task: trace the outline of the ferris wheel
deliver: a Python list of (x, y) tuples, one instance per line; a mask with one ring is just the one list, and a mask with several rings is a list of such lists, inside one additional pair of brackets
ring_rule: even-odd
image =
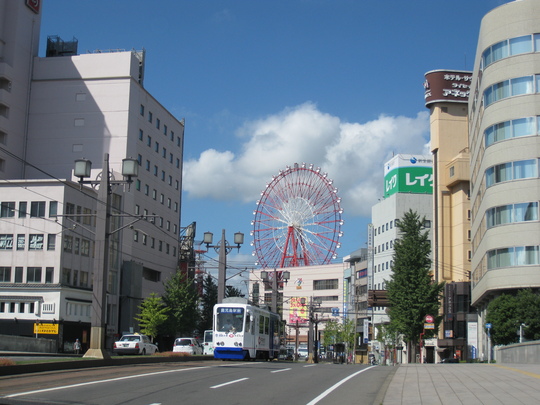
[(257, 208), (254, 212), (253, 229), (251, 233), (253, 237), (254, 254), (262, 268), (276, 268), (293, 267), (328, 264), (331, 260), (337, 258), (336, 249), (340, 247), (339, 239), (342, 235), (341, 228), (343, 221), (341, 217), (343, 211), (340, 206), (341, 199), (337, 196), (337, 190), (325, 173), (321, 173), (321, 169), (305, 163), (301, 165), (297, 164), (280, 171), (266, 187), (257, 203)]

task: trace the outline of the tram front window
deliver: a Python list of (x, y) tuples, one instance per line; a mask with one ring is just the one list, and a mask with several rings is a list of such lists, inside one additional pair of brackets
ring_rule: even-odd
[(243, 332), (244, 308), (231, 308), (223, 307), (218, 309), (217, 318), (217, 330), (224, 332)]

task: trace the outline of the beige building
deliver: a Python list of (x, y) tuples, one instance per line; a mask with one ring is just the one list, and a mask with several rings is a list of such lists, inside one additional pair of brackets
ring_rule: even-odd
[(472, 260), (472, 303), (479, 312), (479, 337), (482, 343), (480, 351), (484, 358), (490, 359), (485, 330), (482, 326), (485, 322), (486, 309), (491, 300), (504, 292), (511, 292), (523, 288), (540, 288), (540, 234), (538, 205), (540, 197), (539, 159), (540, 155), (540, 18), (540, 3), (536, 0), (511, 1), (491, 11), (483, 18), (480, 29), (469, 103), (469, 144), (471, 156)]

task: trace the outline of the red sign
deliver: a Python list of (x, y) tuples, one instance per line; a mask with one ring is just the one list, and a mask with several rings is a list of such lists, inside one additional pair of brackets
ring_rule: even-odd
[(26, 0), (26, 4), (34, 13), (39, 14), (41, 2), (41, 0)]
[(425, 320), (426, 323), (434, 323), (434, 317), (431, 315), (426, 315), (424, 320)]

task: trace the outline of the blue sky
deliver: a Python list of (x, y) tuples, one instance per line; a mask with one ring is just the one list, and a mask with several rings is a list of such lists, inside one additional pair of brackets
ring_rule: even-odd
[(425, 154), (429, 142), (427, 110), (424, 105), (422, 85), (426, 71), (438, 69), (472, 70), (481, 18), (490, 10), (507, 2), (503, 0), (415, 0), (406, 2), (402, 0), (163, 0), (152, 2), (141, 0), (45, 0), (43, 4), (40, 56), (44, 56), (47, 35), (57, 35), (66, 40), (76, 37), (79, 42), (79, 53), (101, 49), (146, 49), (145, 88), (179, 119), (186, 119), (182, 227), (196, 220), (198, 240), (206, 230), (213, 232), (215, 240), (219, 239), (223, 228), (227, 230), (227, 240), (232, 241), (234, 232), (243, 231), (247, 237), (239, 255), (230, 253), (229, 263), (250, 268), (253, 264), (250, 232), (256, 200), (271, 178), (288, 165), (305, 162), (321, 167), (338, 188), (344, 210), (340, 258), (365, 245), (371, 207), (383, 193), (383, 163), (395, 153)]

